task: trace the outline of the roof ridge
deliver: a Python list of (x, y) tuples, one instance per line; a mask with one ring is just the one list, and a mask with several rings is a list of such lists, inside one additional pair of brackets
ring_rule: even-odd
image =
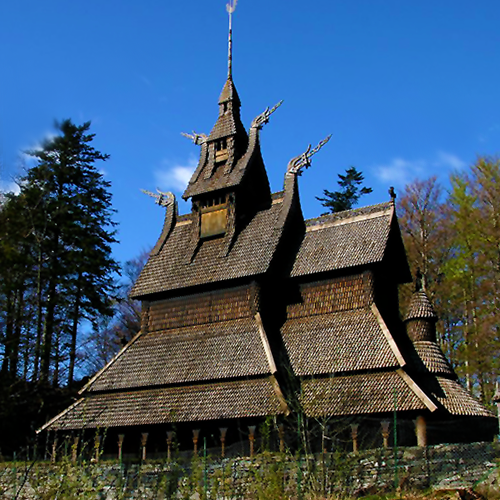
[(312, 226), (318, 224), (316, 223), (322, 224), (328, 221), (334, 222), (339, 220), (357, 217), (361, 215), (369, 214), (378, 212), (387, 211), (391, 209), (393, 205), (391, 201), (377, 204), (361, 207), (354, 209), (347, 210), (340, 212), (326, 214), (316, 217), (305, 220), (306, 226)]

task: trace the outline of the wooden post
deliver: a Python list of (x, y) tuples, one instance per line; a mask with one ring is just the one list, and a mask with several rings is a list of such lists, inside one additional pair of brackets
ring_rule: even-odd
[(141, 456), (143, 462), (144, 461), (146, 460), (146, 446), (149, 433), (142, 433), (141, 435), (141, 439), (142, 457)]
[(279, 445), (279, 449), (280, 453), (284, 453), (285, 449), (285, 439), (284, 424), (280, 424), (278, 425), (279, 441), (280, 441)]
[(170, 461), (171, 459), (171, 448), (173, 440), (173, 431), (167, 431), (167, 460)]
[(389, 430), (390, 422), (388, 421), (382, 421), (381, 424), (383, 440), (383, 447), (387, 449), (388, 448), (389, 448), (388, 440), (389, 436)]
[(122, 463), (123, 455), (123, 443), (125, 435), (123, 434), (119, 434), (118, 437), (118, 459), (120, 464)]
[(225, 441), (227, 432), (227, 428), (225, 428), (221, 427), (220, 429), (219, 427), (220, 432), (221, 448), (221, 457), (224, 458), (225, 456)]
[(250, 453), (250, 457), (253, 457), (254, 453), (254, 443), (256, 426), (248, 426), (249, 432)]
[(498, 433), (499, 439), (500, 437), (500, 388), (497, 380), (495, 396), (494, 394), (493, 401), (495, 404), (496, 402), (497, 410), (497, 415), (499, 423)]
[(420, 447), (426, 447), (427, 445), (427, 438), (426, 421), (424, 417), (424, 416), (419, 415), (421, 416), (418, 416), (415, 422), (416, 427), (417, 441), (417, 445)]
[(52, 445), (52, 450), (51, 459), (51, 463), (55, 463), (56, 461), (57, 443), (57, 436), (55, 436)]
[(76, 463), (77, 459), (77, 454), (79, 441), (79, 437), (77, 436), (73, 438), (72, 453), (72, 462), (73, 464)]
[(200, 429), (195, 429), (191, 432), (193, 432), (193, 441), (194, 451), (193, 449), (194, 455), (197, 455), (198, 451), (198, 445), (197, 447), (199, 437)]
[(101, 438), (99, 434), (96, 434), (94, 444), (94, 459), (96, 463), (98, 463), (100, 458), (100, 446)]
[(358, 450), (358, 434), (359, 424), (351, 424), (351, 434), (353, 446), (353, 451), (355, 454)]

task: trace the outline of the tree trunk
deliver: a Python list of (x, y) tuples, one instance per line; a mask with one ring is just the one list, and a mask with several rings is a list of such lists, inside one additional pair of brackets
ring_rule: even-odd
[(7, 374), (9, 371), (9, 364), (11, 360), (11, 355), (13, 328), (13, 307), (12, 290), (8, 290), (6, 297), (6, 322), (5, 329), (4, 352), (4, 356), (1, 369), (1, 374)]
[(48, 289), (48, 298), (45, 321), (43, 332), (43, 340), (41, 361), (40, 374), (40, 380), (43, 382), (49, 382), (50, 367), (52, 350), (52, 342), (54, 327), (54, 319), (56, 303), (56, 289), (55, 278), (51, 276)]
[(42, 256), (41, 249), (39, 249), (38, 258), (37, 290), (36, 298), (37, 314), (37, 320), (36, 337), (34, 357), (33, 376), (33, 381), (37, 381), (39, 376), (39, 372), (41, 352), (41, 347), (43, 331), (43, 312), (42, 289)]
[(44, 382), (49, 382), (50, 367), (52, 348), (52, 344), (54, 329), (55, 310), (57, 303), (56, 287), (59, 276), (59, 265), (58, 260), (59, 256), (60, 234), (59, 226), (56, 225), (55, 231), (52, 238), (52, 254), (49, 268), (50, 272), (47, 294), (48, 296), (43, 335), (43, 344), (40, 375), (40, 380)]
[(74, 379), (74, 375), (76, 356), (76, 348), (77, 340), (78, 326), (80, 319), (81, 285), (82, 273), (80, 272), (78, 276), (76, 293), (72, 321), (71, 340), (69, 358), (70, 356), (68, 379), (68, 387), (72, 388), (73, 383)]
[(19, 353), (21, 338), (21, 327), (23, 324), (24, 300), (24, 284), (22, 284), (17, 293), (15, 321), (13, 328), (12, 343), (10, 355), (11, 358), (10, 363), (10, 373), (13, 378), (17, 377), (19, 358)]
[(472, 384), (470, 371), (469, 356), (470, 355), (469, 350), (469, 329), (470, 325), (469, 316), (469, 310), (465, 289), (464, 292), (464, 304), (465, 324), (464, 333), (465, 355), (465, 360), (464, 360), (466, 380), (466, 386), (469, 392), (472, 392)]

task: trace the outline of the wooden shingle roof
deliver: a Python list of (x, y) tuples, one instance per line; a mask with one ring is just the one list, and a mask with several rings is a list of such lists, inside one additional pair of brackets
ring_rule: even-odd
[(158, 386), (209, 380), (234, 378), (268, 374), (270, 370), (256, 321), (250, 317), (239, 320), (187, 327), (149, 333), (142, 336), (124, 352), (117, 362), (112, 364), (87, 388), (91, 391), (99, 391)]
[(238, 236), (228, 256), (222, 256), (225, 243), (224, 237), (203, 241), (192, 262), (188, 262), (188, 243), (191, 233), (191, 220), (186, 220), (176, 225), (159, 254), (155, 256), (151, 256), (135, 284), (131, 293), (131, 297), (138, 298), (149, 294), (181, 289), (198, 285), (227, 281), (232, 279), (257, 275), (265, 273), (268, 269), (280, 238), (283, 229), (277, 225), (283, 203), (275, 203), (269, 208), (258, 212)]
[(437, 320), (437, 315), (425, 291), (420, 290), (413, 293), (412, 298), (408, 307), (405, 317), (405, 321), (413, 319), (428, 319)]
[(388, 202), (381, 204), (324, 216), (306, 221), (306, 233), (295, 260), (291, 274), (294, 277), (376, 263), (381, 262), (385, 255), (394, 211), (392, 203)]
[(449, 376), (449, 377), (456, 378), (456, 374), (437, 343), (432, 341), (423, 341), (422, 340), (413, 342), (416, 351), (425, 368), (425, 370), (433, 374)]
[(60, 414), (42, 428), (50, 430), (145, 425), (230, 418), (274, 415), (283, 414), (283, 407), (272, 380), (267, 378), (252, 380), (230, 381), (181, 387), (174, 387), (112, 393), (100, 393), (82, 398), (64, 412)]
[(232, 103), (232, 109), (228, 110), (228, 112), (220, 114), (209, 136), (208, 141), (210, 141), (234, 135), (239, 132), (245, 133), (243, 126), (239, 117), (239, 108), (241, 103), (232, 78), (228, 78), (224, 86), (219, 99), (219, 104), (231, 101)]
[(398, 367), (400, 364), (371, 308), (367, 307), (360, 309), (295, 319), (286, 321), (282, 329), (283, 340), (295, 374), (301, 376), (340, 373)]
[(337, 416), (352, 415), (365, 415), (369, 414), (393, 412), (395, 408), (399, 411), (422, 410), (428, 409), (432, 411), (435, 407), (431, 400), (417, 388), (412, 387), (413, 381), (400, 370), (390, 372), (352, 375), (306, 380), (302, 381), (302, 393), (300, 399), (302, 405), (307, 415), (311, 417), (317, 417), (325, 415)]
[(435, 378), (439, 386), (429, 390), (436, 399), (450, 414), (458, 416), (491, 417), (496, 416), (491, 412), (482, 404), (478, 401), (465, 389), (455, 380), (439, 376)]

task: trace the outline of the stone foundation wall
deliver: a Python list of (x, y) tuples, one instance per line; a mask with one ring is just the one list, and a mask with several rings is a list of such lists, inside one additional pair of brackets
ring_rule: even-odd
[(16, 498), (29, 500), (45, 498), (62, 491), (87, 499), (144, 498), (213, 498), (250, 499), (269, 498), (264, 493), (270, 489), (289, 498), (302, 498), (308, 493), (315, 493), (321, 496), (331, 495), (356, 496), (393, 489), (397, 486), (407, 490), (426, 489), (471, 489), (492, 476), (497, 477), (500, 446), (496, 443), (475, 443), (471, 444), (441, 445), (424, 448), (400, 448), (396, 455), (392, 449), (378, 449), (346, 454), (332, 453), (298, 458), (276, 454), (266, 454), (251, 458), (217, 460), (198, 458), (194, 460), (178, 460), (171, 463), (120, 464), (104, 462), (72, 465), (68, 459), (57, 464), (37, 463), (33, 464), (11, 463), (0, 464), (0, 499)]

